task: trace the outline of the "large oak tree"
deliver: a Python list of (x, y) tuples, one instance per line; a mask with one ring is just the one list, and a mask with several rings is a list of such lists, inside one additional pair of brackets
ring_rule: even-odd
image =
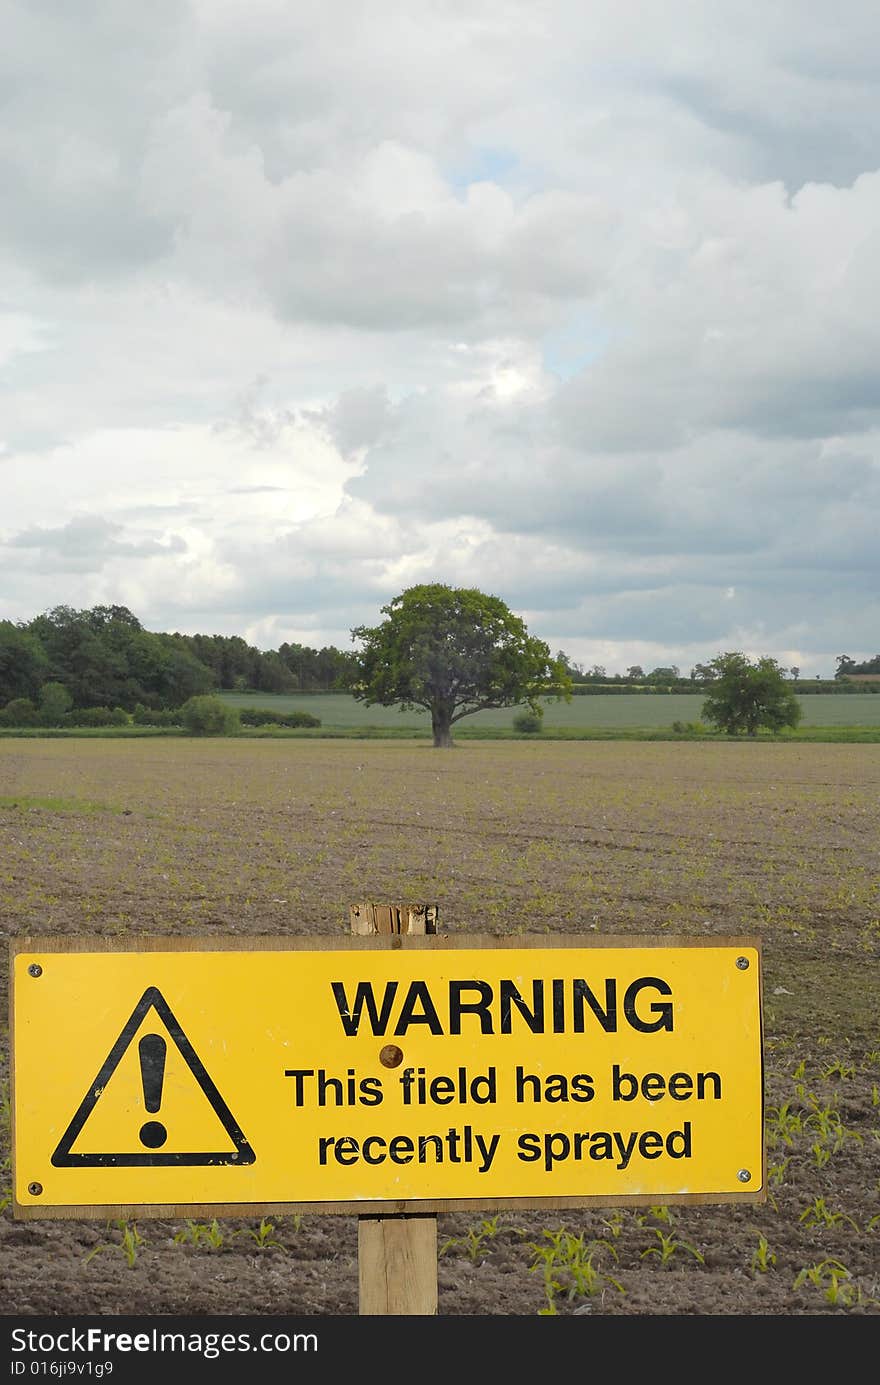
[(526, 704), (540, 716), (540, 696), (570, 697), (571, 681), (560, 660), (551, 656), (548, 644), (529, 635), (524, 622), (500, 599), (475, 589), (431, 584), (410, 587), (380, 609), (387, 618), (375, 627), (358, 626), (350, 634), (360, 645), (350, 691), (368, 705), (400, 705), (401, 709), (423, 708), (431, 714), (434, 747), (447, 748), (453, 746), (452, 727), (460, 719), (481, 710)]

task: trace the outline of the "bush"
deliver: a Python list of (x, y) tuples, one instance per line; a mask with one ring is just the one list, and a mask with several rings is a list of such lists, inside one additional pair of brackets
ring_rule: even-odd
[(178, 727), (182, 725), (181, 709), (151, 709), (141, 703), (137, 703), (132, 716), (133, 724), (143, 726), (168, 727), (174, 726)]
[(77, 727), (103, 727), (127, 725), (130, 719), (124, 709), (117, 707), (111, 709), (105, 706), (75, 709), (67, 713), (63, 719), (65, 725)]
[(230, 706), (218, 697), (210, 695), (200, 695), (190, 698), (180, 709), (180, 719), (185, 730), (191, 735), (224, 736), (233, 735), (238, 731), (240, 723), (238, 710)]
[(240, 721), (242, 725), (254, 727), (274, 725), (290, 728), (297, 728), (306, 727), (315, 728), (321, 725), (321, 719), (306, 711), (300, 711), (289, 713), (284, 713), (269, 709), (250, 708), (240, 710)]
[(543, 724), (543, 718), (541, 713), (537, 713), (531, 710), (527, 710), (517, 714), (513, 720), (513, 727), (518, 732), (526, 734), (533, 734), (541, 732)]
[(38, 711), (32, 700), (26, 697), (20, 697), (10, 700), (0, 714), (0, 725), (15, 727), (36, 726), (39, 721)]

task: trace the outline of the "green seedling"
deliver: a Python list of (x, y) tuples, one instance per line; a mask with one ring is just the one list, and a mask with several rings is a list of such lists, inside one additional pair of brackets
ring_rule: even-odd
[(453, 1250), (462, 1249), (472, 1263), (476, 1263), (484, 1258), (487, 1242), (491, 1242), (499, 1231), (499, 1217), (495, 1216), (467, 1229), (463, 1236), (450, 1238), (440, 1247), (439, 1256)]
[(223, 1236), (216, 1218), (209, 1224), (203, 1224), (188, 1220), (183, 1228), (174, 1237), (174, 1242), (178, 1244), (191, 1244), (196, 1247), (207, 1246), (212, 1249), (219, 1249), (223, 1243)]
[(822, 1070), (821, 1075), (824, 1078), (838, 1077), (841, 1079), (853, 1079), (856, 1075), (856, 1070), (854, 1066), (846, 1065), (839, 1060), (837, 1060)]
[(801, 1133), (803, 1128), (803, 1120), (799, 1112), (792, 1110), (791, 1103), (787, 1102), (775, 1107), (770, 1107), (767, 1112), (766, 1123), (768, 1142), (771, 1146), (781, 1142), (789, 1146), (794, 1144), (795, 1136)]
[(138, 1257), (139, 1250), (147, 1243), (140, 1234), (135, 1223), (122, 1220), (117, 1220), (112, 1223), (120, 1233), (120, 1242), (102, 1243), (92, 1249), (85, 1257), (86, 1264), (97, 1255), (106, 1251), (115, 1251), (123, 1255), (127, 1262), (129, 1268), (133, 1268)]
[(648, 1246), (641, 1254), (641, 1259), (653, 1255), (657, 1255), (661, 1263), (665, 1263), (672, 1258), (677, 1251), (684, 1251), (689, 1253), (700, 1263), (704, 1263), (704, 1257), (693, 1245), (686, 1241), (678, 1238), (674, 1232), (664, 1233), (660, 1227), (652, 1228), (658, 1244)]
[(766, 1238), (760, 1234), (757, 1247), (751, 1258), (751, 1266), (754, 1272), (765, 1273), (776, 1265), (777, 1259), (776, 1254), (772, 1251)]
[(832, 1306), (848, 1306), (862, 1302), (861, 1291), (858, 1286), (853, 1284), (850, 1271), (839, 1261), (832, 1259), (827, 1259), (814, 1266), (802, 1268), (794, 1280), (793, 1286), (796, 1290), (806, 1284), (822, 1289), (825, 1300)]
[(11, 1159), (7, 1157), (0, 1162), (0, 1213), (4, 1212), (11, 1204), (12, 1200), (11, 1171)]
[(275, 1226), (264, 1217), (257, 1228), (245, 1228), (243, 1232), (236, 1233), (246, 1235), (252, 1239), (259, 1250), (266, 1250), (274, 1248), (284, 1249), (282, 1243), (275, 1238)]
[(790, 1159), (787, 1155), (784, 1159), (779, 1160), (768, 1166), (768, 1181), (775, 1186), (784, 1183)]
[[(11, 1106), (9, 1082), (5, 1079), (0, 1085), (0, 1148), (9, 1149), (11, 1142)], [(7, 1153), (0, 1160), (0, 1214), (12, 1203), (11, 1171), (11, 1154)]]
[(812, 1203), (800, 1214), (799, 1221), (809, 1227), (821, 1226), (830, 1227), (843, 1223), (847, 1224), (858, 1230), (856, 1222), (849, 1216), (839, 1211), (834, 1211), (826, 1206), (824, 1198), (817, 1196)]
[(620, 1211), (614, 1211), (609, 1218), (603, 1220), (602, 1225), (606, 1227), (609, 1233), (613, 1239), (618, 1239), (622, 1232), (625, 1221), (625, 1214)]
[(804, 1121), (804, 1128), (818, 1131), (820, 1136), (823, 1140), (832, 1143), (834, 1153), (841, 1148), (847, 1139), (860, 1139), (860, 1136), (847, 1130), (838, 1111), (831, 1108), (819, 1108), (817, 1104)]
[(600, 1269), (594, 1259), (604, 1249), (617, 1258), (613, 1247), (605, 1240), (586, 1243), (583, 1234), (576, 1236), (564, 1229), (555, 1232), (545, 1231), (544, 1236), (548, 1244), (530, 1244), (533, 1257), (530, 1272), (540, 1271), (543, 1277), (546, 1303), (538, 1315), (558, 1315), (558, 1298), (563, 1295), (567, 1302), (580, 1297), (594, 1297), (605, 1292), (611, 1286), (623, 1295), (626, 1291), (620, 1282)]

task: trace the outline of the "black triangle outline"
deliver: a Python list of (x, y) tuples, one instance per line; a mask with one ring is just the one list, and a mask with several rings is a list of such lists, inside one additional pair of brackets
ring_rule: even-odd
[[(81, 1167), (172, 1167), (228, 1165), (249, 1165), (255, 1163), (256, 1155), (176, 1018), (158, 988), (150, 986), (143, 994), (125, 1025), (52, 1155), (51, 1163), (54, 1168)], [(234, 1145), (233, 1151), (162, 1153), (158, 1151), (73, 1154), (71, 1149), (149, 1009), (155, 1009), (201, 1089)]]

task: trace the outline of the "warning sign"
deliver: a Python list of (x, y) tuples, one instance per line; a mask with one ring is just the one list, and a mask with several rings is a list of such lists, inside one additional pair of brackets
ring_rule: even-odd
[[(142, 1167), (252, 1163), (254, 1155), (227, 1106), (159, 990), (150, 986), (140, 999), (52, 1155), (53, 1167)], [(133, 1141), (134, 1124), (121, 1144), (138, 1144), (138, 1149), (89, 1149), (89, 1142), (111, 1146), (133, 1104), (130, 1089), (127, 1100), (123, 1080), (112, 1080), (137, 1037), (136, 1049), (144, 1111), (151, 1116), (162, 1111), (169, 1042), (172, 1048), (171, 1073), (174, 1082), (175, 1056), (179, 1056), (228, 1136), (229, 1144), (225, 1150), (206, 1151), (180, 1147), (182, 1123), (177, 1121), (176, 1138), (166, 1150), (170, 1132), (160, 1119), (145, 1119)], [(184, 1097), (188, 1131), (199, 1118), (200, 1097), (192, 1091)], [(84, 1129), (96, 1110), (101, 1099), (100, 1112), (89, 1129)], [(120, 1107), (114, 1117), (113, 1108), (117, 1102)]]
[(399, 1212), (481, 1207), (764, 1200), (765, 1194), (760, 948), (755, 939), (649, 941), (634, 939), (470, 939), (431, 937), (256, 939), (248, 949), (209, 942), (144, 940), (137, 950), (116, 949), (101, 939), (67, 952), (65, 940), (13, 945), (12, 980), (14, 1214), (47, 1217), (63, 1207), (97, 1217), (116, 1207), (160, 1216), (176, 1208), (224, 1213), (289, 1207), (346, 1212), (386, 1202)]

